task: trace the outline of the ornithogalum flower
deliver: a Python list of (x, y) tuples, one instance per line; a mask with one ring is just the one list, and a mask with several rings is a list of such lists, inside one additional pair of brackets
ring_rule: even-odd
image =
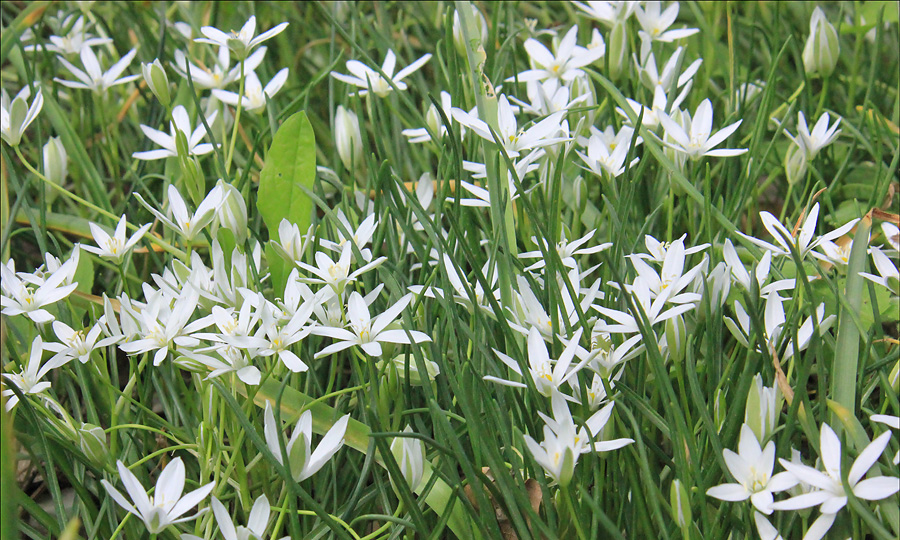
[[(172, 110), (172, 121), (170, 125), (170, 135), (144, 125), (140, 125), (142, 132), (152, 141), (163, 148), (142, 152), (136, 152), (132, 155), (135, 159), (152, 160), (178, 156), (178, 151), (176, 140), (179, 133), (185, 137), (187, 145), (187, 156), (201, 156), (211, 152), (215, 149), (211, 143), (199, 143), (208, 133), (201, 121), (196, 129), (192, 130), (190, 120), (187, 111), (183, 106), (179, 105)], [(218, 111), (214, 111), (206, 120), (210, 126), (215, 120)]]
[(335, 146), (338, 152), (339, 157), (347, 170), (352, 170), (354, 163), (360, 164), (363, 163), (363, 148), (359, 121), (356, 113), (339, 105), (335, 111), (334, 128)]
[(727, 501), (742, 501), (749, 498), (758, 511), (768, 515), (772, 513), (773, 493), (788, 489), (797, 483), (796, 477), (784, 472), (772, 475), (775, 457), (775, 441), (769, 441), (765, 448), (761, 448), (751, 428), (745, 423), (742, 427), (738, 447), (739, 453), (727, 449), (723, 449), (723, 456), (729, 471), (737, 482), (715, 486), (708, 490), (706, 495)]
[(31, 91), (30, 86), (24, 86), (11, 102), (5, 89), (2, 90), (2, 108), (0, 108), (0, 135), (3, 141), (12, 146), (18, 145), (24, 132), (37, 116), (43, 105), (43, 96), (40, 88), (30, 106), (26, 103)]
[(796, 236), (792, 233), (774, 216), (766, 211), (760, 212), (760, 218), (763, 224), (778, 245), (774, 245), (737, 231), (739, 235), (758, 246), (772, 252), (774, 256), (790, 256), (792, 247), (798, 252), (801, 258), (805, 258), (807, 254), (821, 242), (826, 240), (832, 241), (842, 236), (851, 230), (859, 219), (854, 219), (835, 230), (815, 238), (815, 232), (819, 211), (819, 204), (815, 203)]
[(715, 156), (724, 157), (740, 155), (746, 153), (748, 149), (714, 149), (735, 131), (742, 124), (741, 120), (712, 134), (713, 111), (711, 102), (707, 97), (696, 109), (692, 118), (687, 112), (682, 113), (682, 125), (677, 122), (669, 115), (662, 111), (657, 111), (657, 116), (666, 133), (674, 142), (666, 144), (675, 150), (684, 154), (694, 160), (699, 159), (704, 156)]
[(9, 264), (0, 264), (0, 291), (0, 305), (3, 309), (0, 313), (9, 316), (24, 314), (33, 321), (40, 324), (54, 320), (54, 316), (43, 308), (65, 298), (77, 287), (77, 283), (62, 284), (70, 279), (69, 270), (74, 271), (73, 267), (77, 265), (75, 258), (71, 258), (68, 262), (64, 264), (40, 283), (35, 283), (36, 279), (32, 275), (19, 276), (16, 272), (11, 259)]
[(212, 222), (220, 206), (224, 203), (225, 193), (224, 189), (218, 185), (211, 190), (197, 208), (194, 213), (190, 213), (184, 200), (175, 185), (170, 185), (167, 190), (170, 210), (174, 219), (169, 219), (166, 215), (147, 203), (139, 194), (135, 194), (139, 201), (164, 224), (178, 233), (188, 242), (192, 241), (200, 231)]
[[(37, 336), (32, 343), (28, 360), (22, 371), (18, 374), (12, 373), (3, 373), (7, 385), (12, 384), (16, 386), (20, 392), (27, 395), (39, 394), (50, 388), (52, 383), (41, 380), (49, 371), (68, 362), (72, 358), (55, 356), (41, 365), (42, 356), (44, 349), (41, 337)], [(11, 389), (8, 388), (2, 391), (2, 395), (7, 398), (6, 409), (8, 412), (18, 403), (19, 399)]]
[(545, 423), (544, 430), (544, 441), (539, 444), (530, 436), (524, 435), (526, 445), (537, 463), (562, 487), (567, 486), (571, 481), (578, 458), (584, 453), (616, 450), (633, 442), (631, 438), (622, 438), (613, 440), (592, 442), (592, 439), (597, 439), (610, 418), (615, 403), (610, 403), (595, 413), (585, 421), (585, 426), (577, 430), (565, 397), (560, 392), (554, 392), (551, 397), (553, 418), (539, 413)]
[(289, 73), (289, 68), (283, 68), (273, 77), (265, 87), (262, 86), (257, 75), (252, 71), (245, 79), (244, 95), (242, 99), (237, 93), (213, 88), (212, 93), (216, 98), (225, 103), (236, 107), (240, 99), (243, 108), (248, 111), (253, 112), (261, 112), (265, 107), (268, 99), (271, 99), (282, 87), (286, 81)]
[[(346, 431), (350, 416), (345, 415), (338, 419), (325, 435), (315, 450), (311, 452), (312, 428), (312, 411), (306, 410), (301, 416), (290, 439), (285, 446), (285, 451), (288, 457), (288, 468), (294, 480), (299, 482), (317, 473), (343, 445)], [(266, 442), (269, 449), (273, 454), (278, 463), (283, 464), (281, 447), (282, 443), (280, 430), (276, 423), (271, 404), (267, 402), (264, 417), (265, 425), (264, 429)]]
[[(512, 108), (506, 95), (501, 95), (498, 100), (497, 121), (499, 142), (503, 147), (509, 157), (514, 158), (519, 156), (522, 151), (552, 145), (569, 139), (565, 137), (557, 137), (561, 129), (560, 123), (566, 111), (562, 111), (552, 114), (525, 130), (519, 130)], [(473, 130), (479, 136), (490, 142), (494, 142), (494, 137), (488, 124), (484, 121), (459, 108), (453, 108), (452, 113), (455, 120), (461, 124)]]
[(841, 120), (840, 116), (829, 128), (830, 115), (827, 112), (823, 113), (810, 132), (804, 115), (801, 110), (798, 114), (798, 134), (796, 138), (792, 136), (785, 129), (785, 134), (796, 144), (802, 149), (807, 160), (813, 160), (821, 149), (830, 144), (835, 140), (840, 133), (839, 127)]
[(431, 58), (431, 54), (424, 55), (408, 66), (393, 74), (396, 66), (396, 56), (392, 49), (388, 51), (380, 71), (384, 73), (384, 78), (375, 70), (356, 60), (348, 60), (345, 65), (352, 75), (347, 75), (332, 71), (331, 76), (343, 82), (361, 88), (358, 93), (361, 97), (367, 95), (370, 87), (375, 94), (380, 97), (386, 97), (395, 87), (399, 90), (404, 90), (408, 87), (402, 80), (419, 69)]
[[(266, 537), (265, 535), (271, 511), (270, 502), (264, 493), (256, 499), (251, 509), (246, 527), (241, 525), (235, 526), (227, 509), (214, 495), (211, 499), (210, 504), (221, 534), (224, 540), (261, 540)], [(200, 538), (190, 535), (183, 535), (181, 540), (201, 540)], [(290, 537), (284, 537), (280, 540), (286, 540)]]
[(574, 25), (565, 35), (559, 43), (554, 54), (539, 41), (533, 38), (526, 40), (524, 47), (531, 61), (535, 68), (520, 73), (514, 77), (510, 77), (507, 81), (517, 80), (523, 82), (545, 80), (555, 78), (568, 82), (584, 74), (580, 68), (590, 64), (602, 57), (605, 53), (605, 46), (598, 30), (593, 30), (596, 36), (592, 46), (586, 48), (576, 45), (578, 26)]
[(882, 285), (892, 292), (893, 295), (900, 296), (900, 271), (894, 263), (879, 248), (872, 246), (870, 250), (873, 262), (879, 274), (878, 276), (867, 273), (859, 273), (864, 277), (875, 283)]
[(412, 294), (407, 294), (384, 312), (374, 318), (370, 316), (367, 304), (360, 294), (355, 291), (350, 294), (347, 304), (347, 315), (349, 329), (320, 326), (313, 328), (313, 333), (330, 337), (339, 341), (322, 349), (315, 355), (316, 359), (356, 345), (370, 356), (382, 356), (382, 342), (403, 344), (429, 342), (431, 338), (422, 332), (399, 328), (387, 329), (413, 299)]
[(802, 57), (807, 76), (816, 76), (827, 77), (832, 74), (837, 64), (840, 48), (837, 32), (833, 25), (829, 22), (821, 8), (817, 6), (814, 10), (810, 22), (810, 34), (805, 44)]
[(98, 59), (96, 55), (90, 47), (83, 47), (80, 53), (80, 58), (85, 71), (80, 70), (62, 57), (58, 57), (58, 61), (76, 77), (77, 81), (71, 81), (55, 78), (56, 82), (71, 88), (92, 90), (95, 94), (105, 94), (109, 88), (136, 80), (141, 75), (132, 75), (119, 78), (130, 64), (136, 54), (136, 49), (131, 50), (105, 72), (103, 72)]
[(232, 51), (238, 59), (245, 59), (253, 49), (263, 42), (281, 33), (290, 23), (283, 22), (256, 37), (256, 17), (252, 15), (240, 30), (226, 33), (212, 26), (201, 27), (201, 32), (205, 37), (194, 39), (195, 42), (204, 43), (226, 47)]
[(112, 237), (104, 230), (93, 222), (89, 223), (90, 229), (98, 247), (82, 245), (82, 249), (95, 254), (101, 257), (109, 259), (119, 264), (131, 249), (144, 235), (152, 224), (146, 224), (142, 226), (128, 239), (126, 239), (126, 217), (123, 213)]
[(664, 10), (660, 10), (662, 2), (656, 1), (647, 1), (643, 9), (637, 5), (634, 10), (634, 15), (641, 27), (641, 37), (645, 36), (653, 41), (670, 42), (696, 34), (700, 30), (692, 28), (676, 29), (668, 30), (675, 21), (679, 11), (679, 2), (673, 2)]
[[(554, 365), (551, 361), (545, 341), (537, 328), (532, 326), (528, 334), (527, 343), (529, 366), (529, 374), (539, 393), (548, 397), (559, 390), (560, 386), (577, 373), (591, 358), (589, 357), (572, 367), (572, 361), (575, 356), (582, 330), (577, 330)], [(518, 362), (514, 359), (495, 349), (494, 351), (502, 362), (520, 376), (524, 376)], [(508, 380), (493, 376), (483, 376), (484, 380), (508, 386), (527, 388), (527, 385), (521, 382)]]
[[(829, 425), (823, 423), (820, 433), (820, 456), (825, 471), (821, 471), (803, 464), (780, 459), (781, 465), (799, 481), (808, 484), (817, 489), (771, 505), (774, 510), (796, 510), (816, 506), (820, 507), (821, 515), (813, 524), (804, 538), (818, 540), (829, 530), (835, 519), (836, 515), (848, 502), (848, 495), (843, 484), (842, 465), (842, 451), (840, 439)], [(879, 476), (862, 479), (879, 458), (886, 447), (891, 436), (890, 432), (885, 432), (870, 443), (862, 450), (852, 465), (847, 476), (847, 484), (856, 498), (866, 500), (882, 500), (900, 491), (900, 479), (895, 477)]]
[(150, 533), (155, 535), (163, 531), (170, 525), (194, 519), (203, 513), (205, 509), (192, 516), (180, 517), (207, 497), (215, 485), (214, 481), (182, 496), (185, 483), (185, 467), (180, 457), (173, 460), (165, 467), (157, 480), (153, 495), (149, 496), (137, 478), (121, 461), (117, 461), (117, 466), (120, 476), (133, 505), (104, 478), (101, 482), (108, 494), (122, 507), (142, 520)]

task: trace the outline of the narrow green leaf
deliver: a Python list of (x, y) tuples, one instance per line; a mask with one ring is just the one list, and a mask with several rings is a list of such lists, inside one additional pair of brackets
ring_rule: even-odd
[(16, 529), (16, 494), (18, 490), (15, 483), (15, 475), (13, 463), (14, 457), (13, 441), (15, 440), (13, 434), (12, 424), (5, 408), (6, 400), (5, 398), (0, 401), (0, 494), (0, 537), (4, 540), (14, 538)]
[(7, 57), (15, 42), (22, 33), (36, 22), (51, 2), (45, 1), (37, 1), (35, 2), (27, 3), (26, 6), (9, 26), (4, 28), (0, 42), (0, 58), (4, 64), (8, 61)]
[(304, 189), (311, 190), (315, 179), (316, 171), (315, 141), (314, 132), (305, 112), (301, 111), (293, 115), (282, 124), (275, 135), (266, 157), (265, 165), (261, 171), (257, 205), (271, 237), (275, 239), (280, 222), (285, 218), (299, 227), (301, 232), (305, 232), (311, 223), (313, 202)]

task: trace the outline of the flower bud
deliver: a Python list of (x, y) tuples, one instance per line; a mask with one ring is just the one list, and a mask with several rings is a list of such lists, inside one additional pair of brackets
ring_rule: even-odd
[[(440, 374), (440, 369), (438, 364), (426, 358), (423, 359), (426, 370), (424, 377), (418, 369), (417, 361), (411, 355), (408, 360), (409, 372), (409, 376), (408, 383), (412, 386), (422, 386), (426, 380), (433, 381), (436, 376)], [(407, 354), (401, 354), (393, 357), (390, 361), (393, 365), (388, 367), (386, 374), (390, 376), (395, 373), (399, 379), (406, 379)]]
[(810, 34), (807, 40), (802, 54), (805, 70), (808, 76), (816, 76), (827, 77), (831, 75), (837, 63), (840, 48), (837, 33), (834, 27), (826, 18), (821, 8), (815, 7), (810, 22)]
[(222, 187), (225, 197), (224, 202), (219, 208), (216, 218), (217, 225), (220, 225), (233, 233), (235, 240), (239, 245), (243, 245), (248, 237), (248, 213), (245, 201), (240, 191), (231, 184), (225, 182), (220, 178), (216, 184)]
[(39, 88), (31, 106), (27, 104), (27, 99), (30, 95), (30, 87), (25, 86), (10, 103), (9, 97), (4, 89), (2, 93), (3, 111), (9, 113), (0, 132), (3, 141), (12, 146), (17, 146), (20, 142), (23, 135), (28, 126), (33, 122), (43, 105), (42, 92)]
[(427, 126), (437, 137), (441, 137), (443, 133), (443, 126), (442, 119), (437, 108), (434, 104), (431, 104), (425, 116)]
[(796, 144), (791, 144), (784, 158), (784, 165), (785, 173), (788, 183), (792, 185), (803, 179), (806, 174), (807, 168), (807, 158), (806, 153), (802, 147)]
[(616, 81), (622, 73), (627, 64), (628, 48), (628, 41), (627, 30), (624, 20), (616, 23), (611, 30), (609, 48), (609, 76), (611, 80)]
[(84, 423), (77, 431), (79, 449), (90, 459), (99, 466), (105, 464), (108, 458), (108, 451), (106, 434), (103, 429), (98, 426), (88, 423)]
[[(425, 450), (424, 445), (420, 439), (405, 437), (399, 437), (394, 439), (390, 447), (392, 453), (398, 464), (400, 470), (403, 476), (410, 486), (410, 489), (414, 491), (418, 488), (422, 481), (424, 473)], [(411, 428), (408, 424), (403, 433), (413, 433)]]
[(335, 142), (339, 156), (346, 169), (350, 170), (355, 161), (360, 164), (363, 152), (362, 141), (358, 117), (354, 112), (346, 110), (343, 106), (338, 106), (335, 116), (335, 126), (334, 130)]
[[(488, 28), (486, 20), (479, 10), (473, 4), (469, 4), (472, 10), (473, 19), (478, 26), (477, 32), (475, 29), (468, 29), (470, 34), (470, 46), (473, 51), (477, 50), (484, 45), (488, 38)], [(452, 30), (455, 48), (460, 55), (466, 57), (466, 44), (462, 29), (462, 22), (458, 10), (454, 11), (453, 26)]]
[(680, 529), (684, 529), (691, 526), (692, 522), (692, 518), (690, 500), (688, 491), (680, 480), (677, 479), (672, 482), (670, 489), (670, 502), (674, 518)]
[(682, 315), (678, 315), (665, 321), (665, 335), (666, 343), (669, 355), (674, 363), (679, 363), (684, 359), (686, 338), (686, 327)]
[(713, 418), (718, 432), (721, 431), (725, 421), (727, 412), (725, 391), (720, 387), (716, 392), (714, 398), (714, 405)]
[(753, 431), (758, 441), (763, 442), (773, 433), (777, 423), (778, 414), (781, 408), (781, 394), (777, 384), (770, 388), (763, 386), (761, 375), (757, 374), (754, 378), (754, 383), (751, 387), (747, 397), (744, 421)]
[[(67, 176), (67, 153), (59, 137), (51, 137), (43, 148), (43, 158), (44, 174), (46, 178), (56, 185), (61, 186)], [(49, 204), (58, 196), (57, 190), (49, 190), (47, 194)]]
[(168, 108), (171, 103), (168, 78), (159, 58), (150, 63), (142, 63), (142, 70), (143, 76), (149, 88), (164, 107)]

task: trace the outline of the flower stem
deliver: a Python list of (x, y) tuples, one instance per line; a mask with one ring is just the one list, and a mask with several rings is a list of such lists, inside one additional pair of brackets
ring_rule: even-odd
[(586, 540), (587, 538), (577, 517), (577, 512), (576, 514), (574, 503), (571, 496), (571, 492), (575, 488), (571, 485), (560, 489), (560, 493), (561, 493), (569, 513), (569, 517), (576, 531), (577, 536), (581, 540)]
[(245, 62), (242, 58), (240, 65), (241, 70), (238, 98), (237, 106), (234, 121), (229, 150), (225, 164), (225, 170), (226, 176), (230, 171), (238, 134), (238, 130), (244, 97), (245, 85), (245, 74), (244, 72)]

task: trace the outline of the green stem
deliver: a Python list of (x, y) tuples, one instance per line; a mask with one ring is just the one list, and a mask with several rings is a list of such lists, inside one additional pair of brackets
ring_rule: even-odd
[[(94, 211), (111, 219), (115, 222), (119, 221), (120, 217), (108, 211), (103, 209), (84, 199), (74, 194), (51, 181), (33, 167), (27, 160), (21, 152), (18, 146), (14, 146), (15, 151), (20, 160), (28, 170), (42, 181), (72, 200), (79, 204), (87, 207)], [(155, 243), (168, 252), (182, 257), (183, 252), (166, 242), (151, 235), (145, 235), (145, 238)], [(136, 232), (140, 228), (132, 223), (126, 223), (126, 227)]]
[(242, 111), (242, 106), (244, 97), (245, 83), (245, 76), (244, 72), (245, 62), (242, 58), (240, 66), (241, 70), (238, 98), (238, 104), (236, 110), (230, 144), (229, 150), (225, 165), (225, 170), (226, 176), (230, 171), (237, 139), (240, 119)]
[(580, 540), (586, 540), (587, 538), (578, 519), (578, 514), (575, 509), (572, 499), (570, 491), (575, 488), (571, 485), (560, 489), (563, 498), (569, 513), (569, 517), (576, 530), (577, 535)]

